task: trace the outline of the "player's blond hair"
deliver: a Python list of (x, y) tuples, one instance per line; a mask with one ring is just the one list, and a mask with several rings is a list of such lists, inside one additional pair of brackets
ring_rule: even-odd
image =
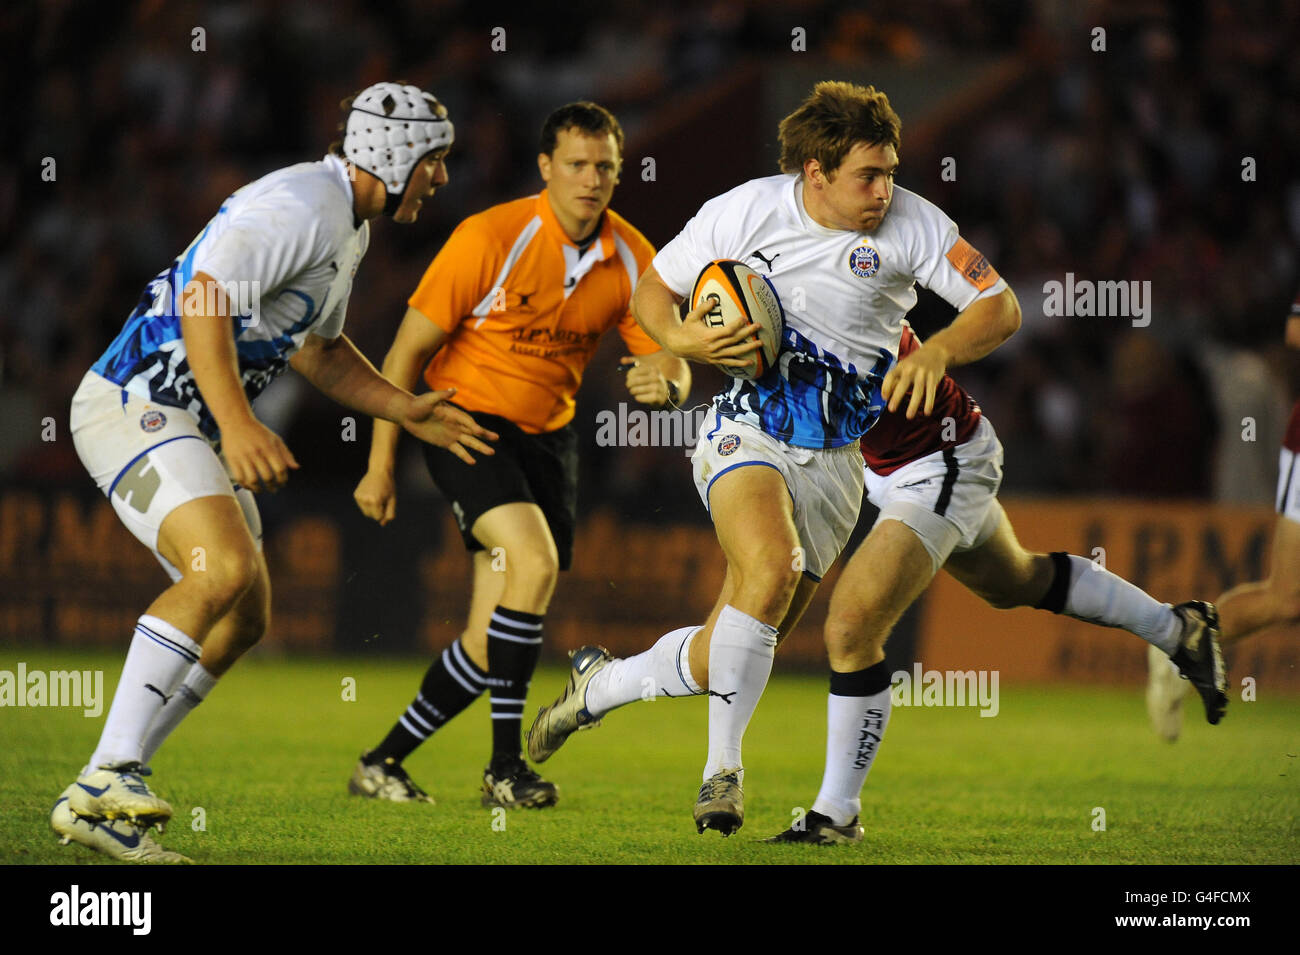
[(837, 170), (855, 143), (899, 147), (901, 121), (890, 105), (886, 94), (872, 87), (837, 81), (824, 81), (816, 84), (809, 97), (781, 121), (779, 128), (780, 168), (785, 173), (802, 173), (805, 161), (815, 158), (828, 176)]

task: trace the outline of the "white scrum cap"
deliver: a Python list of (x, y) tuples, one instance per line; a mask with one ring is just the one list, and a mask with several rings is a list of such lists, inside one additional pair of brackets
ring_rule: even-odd
[(374, 175), (384, 183), (390, 204), (396, 207), (415, 167), (429, 153), (453, 144), (454, 128), (445, 108), (433, 95), (414, 86), (383, 81), (366, 88), (355, 96), (348, 114), (343, 142), (343, 155), (356, 166)]

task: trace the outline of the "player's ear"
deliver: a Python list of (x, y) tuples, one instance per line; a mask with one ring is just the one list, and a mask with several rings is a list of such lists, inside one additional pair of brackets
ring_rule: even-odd
[(548, 154), (542, 153), (538, 153), (538, 164), (539, 172), (544, 182), (549, 183), (551, 176), (551, 158)]
[(824, 176), (820, 162), (814, 158), (805, 159), (803, 166), (803, 173), (804, 177), (808, 182), (820, 184), (821, 180)]

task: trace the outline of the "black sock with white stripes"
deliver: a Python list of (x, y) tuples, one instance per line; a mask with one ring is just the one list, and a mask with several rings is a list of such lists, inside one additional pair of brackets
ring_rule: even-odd
[(520, 739), (522, 718), (528, 688), (539, 657), (542, 641), (542, 616), (497, 606), (488, 625), (488, 653), (489, 671), (487, 683), (491, 694), (491, 714), (493, 734), (493, 761), (517, 758), (521, 751)]
[(368, 763), (375, 764), (390, 758), (400, 763), (434, 732), (476, 700), (487, 685), (487, 676), (470, 658), (458, 639), (434, 661), (425, 674), (419, 693), (386, 737), (366, 758)]

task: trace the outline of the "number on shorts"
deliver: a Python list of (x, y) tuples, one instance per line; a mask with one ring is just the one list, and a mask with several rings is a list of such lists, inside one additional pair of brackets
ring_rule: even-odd
[(152, 501), (161, 484), (161, 478), (146, 454), (140, 458), (119, 480), (114, 493), (130, 506), (142, 514), (147, 512)]

